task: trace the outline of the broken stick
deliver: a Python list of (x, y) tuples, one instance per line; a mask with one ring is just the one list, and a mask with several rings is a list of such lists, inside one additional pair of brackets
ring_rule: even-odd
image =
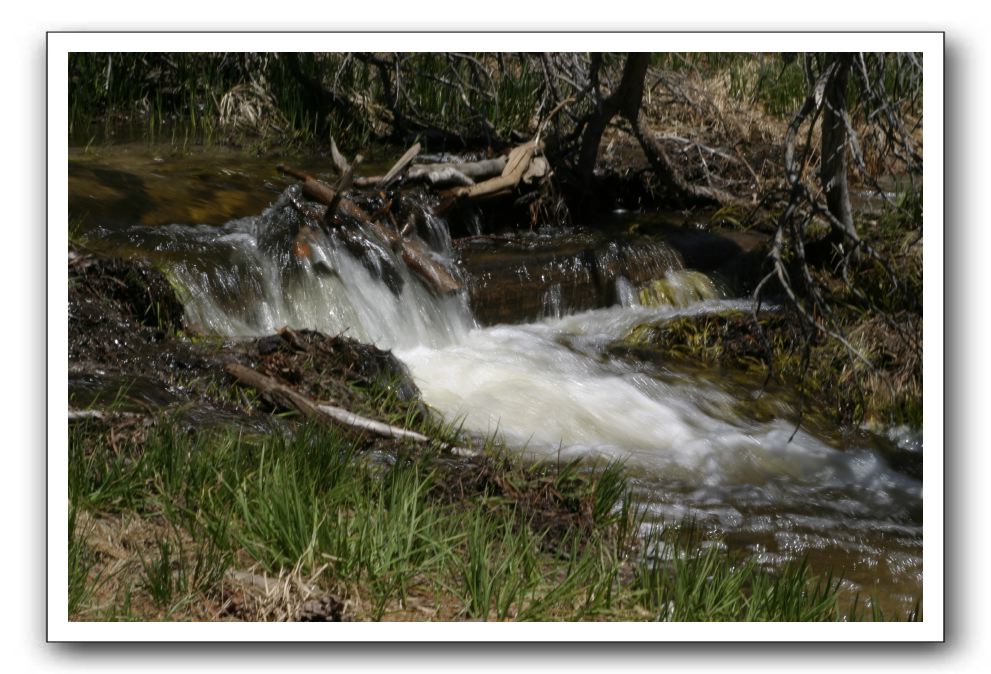
[(406, 151), (387, 173), (374, 184), (377, 189), (385, 189), (404, 171), (420, 152), (421, 147), (419, 143), (416, 143)]
[[(387, 438), (412, 440), (421, 443), (428, 443), (432, 441), (428, 436), (361, 416), (342, 408), (314, 401), (273, 378), (237, 363), (229, 363), (224, 369), (243, 384), (258, 390), (265, 399), (278, 406), (297, 410), (306, 418), (327, 423), (332, 423)], [(477, 452), (445, 443), (440, 443), (442, 447), (460, 456), (472, 456)]]

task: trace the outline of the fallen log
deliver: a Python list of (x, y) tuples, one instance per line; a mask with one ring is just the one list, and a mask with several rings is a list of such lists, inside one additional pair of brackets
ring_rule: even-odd
[(543, 157), (534, 157), (531, 161), (529, 166), (521, 178), (524, 183), (530, 184), (537, 180), (544, 178), (550, 173), (550, 166), (548, 161)]
[[(297, 410), (306, 418), (325, 423), (330, 423), (388, 438), (410, 440), (420, 443), (429, 443), (433, 439), (423, 434), (394, 426), (358, 415), (345, 409), (327, 404), (317, 402), (270, 377), (238, 363), (229, 363), (224, 369), (242, 384), (254, 388), (269, 402), (280, 407)], [(462, 456), (473, 456), (477, 452), (445, 443), (439, 443), (442, 447), (454, 454)]]
[(475, 180), (471, 177), (460, 171), (453, 165), (451, 166), (441, 166), (427, 170), (420, 171), (415, 174), (410, 176), (410, 181), (418, 180), (428, 182), (432, 187), (439, 188), (457, 186), (470, 186), (475, 184)]
[(437, 291), (442, 294), (452, 294), (461, 290), (462, 286), (445, 267), (433, 259), (428, 248), (420, 240), (403, 238), (397, 231), (376, 222), (368, 221), (367, 225), (376, 236), (387, 243), (398, 252), (408, 267)]
[(507, 163), (508, 157), (500, 157), (472, 162), (434, 163), (414, 165), (408, 172), (408, 180), (423, 179), (431, 181), (434, 173), (448, 169), (454, 169), (459, 173), (474, 180), (487, 179), (501, 175)]

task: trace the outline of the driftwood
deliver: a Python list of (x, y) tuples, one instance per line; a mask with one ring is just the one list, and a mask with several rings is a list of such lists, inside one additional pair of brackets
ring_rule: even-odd
[[(500, 176), (507, 163), (507, 156), (472, 162), (455, 161), (414, 164), (405, 173), (405, 183), (427, 183), (434, 187), (441, 187), (473, 185), (476, 181)], [(392, 170), (384, 176), (375, 176), (355, 179), (355, 186), (381, 188), (384, 181), (387, 185)]]
[[(323, 219), (324, 224), (341, 232), (352, 246), (355, 238), (363, 235), (351, 228), (338, 227), (334, 221), (334, 215), (338, 212), (360, 223), (374, 237), (398, 253), (409, 268), (421, 278), (427, 285), (440, 294), (450, 294), (461, 290), (461, 285), (446, 268), (434, 259), (425, 245), (417, 240), (404, 238), (396, 231), (375, 221), (359, 206), (324, 183), (303, 172), (280, 163), (277, 167), (280, 172), (303, 181), (303, 191), (305, 196), (328, 207)], [(297, 242), (297, 250), (309, 251), (308, 247)]]
[[(537, 138), (516, 147), (507, 156), (471, 162), (459, 161), (427, 163), (412, 166), (406, 172), (405, 183), (425, 183), (437, 188), (450, 188), (443, 194), (449, 199), (467, 198), (473, 200), (510, 195), (522, 181), (529, 184), (550, 174), (550, 166), (545, 158), (536, 156), (541, 146)], [(404, 160), (413, 161), (408, 151), (392, 170), (384, 176), (356, 178), (353, 183), (359, 187), (380, 186), (387, 184), (398, 176), (397, 167), (405, 168)]]
[(447, 175), (458, 175), (469, 179), (471, 184), (477, 181), (499, 176), (505, 168), (507, 161), (507, 156), (473, 162), (434, 163), (417, 165), (411, 168), (407, 176), (408, 181), (424, 181), (436, 186), (442, 186)]
[(409, 176), (410, 181), (418, 180), (429, 183), (432, 187), (439, 188), (458, 186), (470, 186), (475, 184), (475, 180), (470, 176), (460, 170), (454, 165), (436, 165), (429, 167), (425, 167), (421, 170), (417, 171)]
[(499, 176), (466, 188), (459, 188), (454, 191), (455, 196), (464, 196), (470, 199), (475, 199), (496, 194), (513, 189), (517, 186), (528, 169), (538, 147), (537, 142), (533, 141), (516, 147), (510, 152), (506, 165)]
[(72, 422), (92, 419), (103, 420), (116, 417), (131, 418), (145, 416), (139, 413), (120, 411), (105, 411), (92, 409), (82, 410), (68, 409), (68, 421)]
[(351, 168), (351, 166), (346, 160), (339, 150), (333, 137), (331, 135), (330, 142), (331, 157), (339, 174), (343, 174)]
[(396, 179), (402, 174), (419, 153), (421, 147), (419, 143), (416, 143), (406, 151), (386, 174), (376, 181), (375, 186), (378, 189), (385, 189)]
[(530, 184), (536, 180), (541, 179), (550, 174), (550, 166), (548, 161), (543, 157), (533, 157), (527, 169), (522, 177), (522, 181), (527, 184)]
[[(432, 441), (428, 436), (361, 416), (339, 407), (317, 402), (272, 378), (240, 364), (231, 363), (226, 366), (225, 370), (242, 384), (256, 389), (266, 400), (280, 407), (297, 410), (306, 418), (325, 423), (330, 423), (388, 438), (410, 440), (420, 443), (428, 443)], [(473, 451), (445, 443), (441, 443), (444, 448), (457, 455), (466, 456), (475, 455)]]

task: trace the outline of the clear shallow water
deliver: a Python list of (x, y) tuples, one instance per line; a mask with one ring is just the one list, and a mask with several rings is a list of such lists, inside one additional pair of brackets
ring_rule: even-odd
[[(779, 400), (775, 417), (748, 412), (748, 401), (760, 393), (711, 371), (702, 377), (670, 364), (646, 364), (612, 357), (606, 348), (637, 324), (673, 316), (750, 306), (738, 300), (710, 299), (679, 306), (641, 307), (630, 284), (617, 283), (613, 306), (571, 315), (559, 295), (543, 300), (548, 318), (521, 325), (477, 326), (464, 295), (440, 299), (429, 293), (390, 252), (360, 259), (330, 237), (316, 241), (307, 259), (290, 254), (294, 215), (282, 195), (267, 212), (224, 224), (96, 228), (90, 232), (94, 245), (149, 257), (161, 263), (183, 290), (188, 322), (206, 332), (238, 337), (268, 334), (286, 325), (348, 335), (394, 350), (410, 369), (428, 405), (483, 438), (496, 434), (526, 456), (620, 460), (629, 467), (640, 500), (656, 521), (695, 520), (723, 536), (727, 545), (748, 549), (770, 566), (807, 558), (819, 570), (832, 569), (848, 578), (850, 590), (874, 591), (887, 611), (906, 611), (922, 593), (922, 483), (890, 468), (873, 441), (795, 428), (795, 414), (786, 400)], [(457, 273), (441, 223), (431, 222), (427, 236), (439, 257)], [(388, 270), (399, 275), (383, 282)]]

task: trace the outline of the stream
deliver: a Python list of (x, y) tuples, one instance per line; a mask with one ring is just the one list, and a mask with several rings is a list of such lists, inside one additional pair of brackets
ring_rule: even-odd
[[(662, 241), (566, 232), (534, 232), (510, 241), (480, 239), (457, 248), (443, 221), (426, 213), (418, 233), (441, 262), (466, 283), (467, 292), (438, 299), (396, 259), (362, 259), (329, 236), (317, 242), (305, 260), (292, 255), (286, 238), (293, 216), (288, 204), (292, 188), (272, 177), (271, 160), (247, 165), (237, 155), (166, 159), (138, 151), (93, 156), (70, 151), (70, 213), (88, 244), (102, 250), (149, 259), (165, 270), (184, 303), (187, 324), (198, 331), (240, 339), (268, 334), (286, 326), (344, 334), (392, 351), (407, 365), (427, 404), (480, 439), (497, 436), (526, 458), (617, 460), (626, 464), (638, 499), (653, 522), (693, 520), (721, 537), (721, 544), (752, 552), (760, 563), (774, 567), (806, 558), (815, 570), (842, 574), (846, 591), (873, 595), (885, 611), (902, 615), (922, 597), (922, 482), (891, 467), (885, 457), (892, 450), (921, 453), (921, 434), (887, 428), (884, 432), (799, 426), (793, 403), (722, 372), (623, 357), (610, 348), (638, 325), (681, 316), (750, 308), (749, 299), (729, 297), (715, 285), (703, 293), (690, 279), (684, 258)], [(636, 289), (651, 279), (662, 279), (677, 291), (668, 303), (642, 307)]]

